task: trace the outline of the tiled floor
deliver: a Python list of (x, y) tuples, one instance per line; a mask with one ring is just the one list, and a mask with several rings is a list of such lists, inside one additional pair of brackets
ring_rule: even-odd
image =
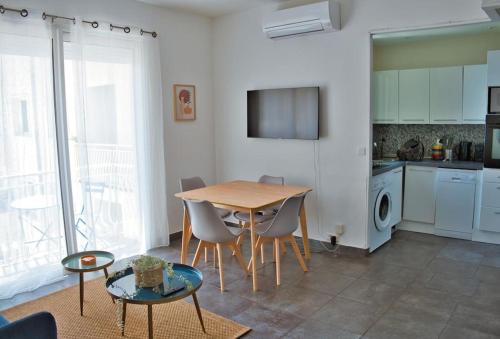
[[(224, 259), (226, 292), (220, 294), (218, 271), (214, 269), (212, 261), (200, 264), (206, 281), (198, 293), (201, 306), (211, 311), (249, 326), (254, 330), (244, 338), (385, 338), (500, 338), (500, 246), (438, 237), (409, 232), (399, 231), (394, 236), (392, 241), (367, 258), (344, 258), (328, 252), (315, 253), (308, 263), (310, 271), (304, 274), (290, 251), (283, 257), (282, 286), (275, 288), (274, 265), (270, 259), (272, 250), (268, 249), (268, 262), (263, 266), (259, 264), (260, 292), (252, 293), (251, 277), (245, 278), (241, 269), (228, 251)], [(70, 277), (63, 282), (42, 288), (32, 293), (27, 293), (0, 303), (0, 308), (5, 308), (40, 296), (75, 283), (75, 277)], [(156, 249), (150, 252), (178, 262), (180, 245), (177, 240), (170, 247)], [(191, 247), (191, 258), (195, 247), (194, 241)], [(248, 259), (248, 246), (243, 251)]]

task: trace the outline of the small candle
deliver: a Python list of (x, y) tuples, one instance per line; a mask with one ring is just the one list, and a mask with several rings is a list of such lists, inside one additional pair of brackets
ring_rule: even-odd
[(87, 266), (96, 264), (96, 256), (92, 255), (81, 256), (81, 261), (82, 265), (86, 265)]

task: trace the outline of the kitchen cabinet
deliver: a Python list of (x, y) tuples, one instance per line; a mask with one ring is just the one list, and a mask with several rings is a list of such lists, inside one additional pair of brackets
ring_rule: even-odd
[(500, 51), (488, 51), (487, 57), (488, 69), (488, 86), (500, 86)]
[(461, 123), (462, 117), (462, 102), (463, 80), (463, 66), (458, 66), (456, 67), (452, 67), (430, 68), (430, 122), (433, 124), (454, 124)]
[(436, 192), (436, 179), (437, 169), (432, 167), (412, 166), (406, 166), (405, 177), (404, 203), (403, 212), (403, 219), (405, 220), (430, 224), (434, 224), (435, 220)]
[(487, 113), (487, 102), (488, 98), (487, 91), (487, 83), (488, 65), (465, 65), (463, 72), (463, 124), (485, 124), (485, 117)]
[(382, 71), (374, 72), (374, 91), (373, 108), (374, 112), (373, 119), (373, 123), (379, 124), (398, 123), (398, 71)]
[(429, 105), (430, 101), (429, 82), (429, 69), (413, 69), (409, 70), (399, 70), (399, 124), (428, 124), (430, 120), (429, 117)]
[(480, 216), (479, 229), (483, 231), (500, 232), (500, 169), (492, 169), (486, 168), (483, 172), (482, 199)]

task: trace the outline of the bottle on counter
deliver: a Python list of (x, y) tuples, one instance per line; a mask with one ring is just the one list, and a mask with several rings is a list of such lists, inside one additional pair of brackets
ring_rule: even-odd
[(440, 140), (438, 139), (435, 144), (432, 145), (431, 150), (432, 148), (432, 153), (431, 155), (433, 160), (438, 160), (442, 161), (444, 158), (444, 147)]

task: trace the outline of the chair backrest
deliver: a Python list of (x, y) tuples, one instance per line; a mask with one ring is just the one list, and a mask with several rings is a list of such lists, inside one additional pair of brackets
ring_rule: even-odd
[(192, 232), (198, 239), (211, 242), (226, 242), (234, 239), (235, 237), (228, 229), (226, 225), (217, 212), (216, 208), (211, 203), (206, 201), (188, 200), (184, 200), (184, 202), (187, 207), (188, 213), (192, 228)]
[(206, 186), (203, 180), (199, 177), (192, 177), (190, 178), (181, 178), (179, 182), (180, 182), (180, 186), (181, 192), (189, 191), (192, 190), (200, 188), (207, 187)]
[(287, 198), (282, 204), (274, 218), (267, 229), (262, 235), (270, 237), (279, 237), (291, 234), (298, 228), (299, 222), (299, 216), (301, 208), (304, 202), (305, 197), (307, 193), (303, 193), (298, 195)]
[(284, 177), (278, 177), (266, 175), (262, 175), (259, 179), (258, 182), (261, 183), (276, 184), (280, 185), (284, 185)]

